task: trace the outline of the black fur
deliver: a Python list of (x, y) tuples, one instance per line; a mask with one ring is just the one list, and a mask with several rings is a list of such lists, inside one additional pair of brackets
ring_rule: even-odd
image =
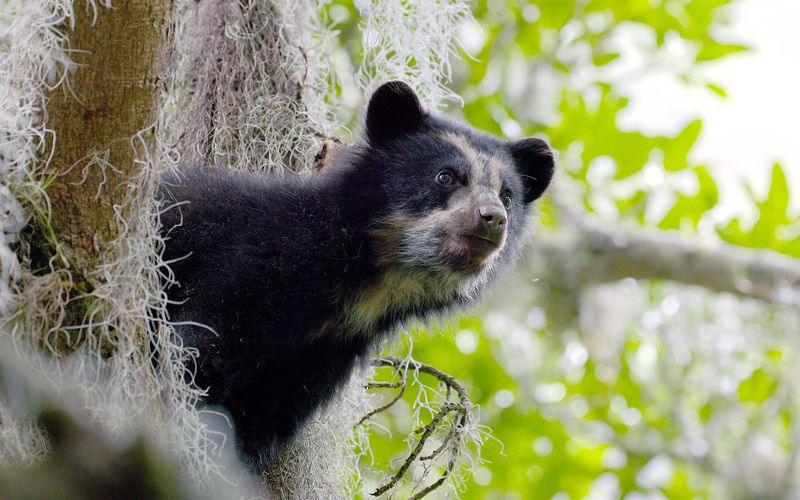
[(371, 99), (366, 118), (366, 131), (370, 145), (378, 145), (401, 137), (411, 133), (421, 125), (424, 115), (424, 111), (416, 95), (411, 88), (402, 82), (394, 81), (386, 84), (377, 89)]
[[(410, 87), (394, 81), (378, 89), (370, 103), (366, 118), (368, 142), (337, 156), (336, 164), (309, 178), (277, 178), (204, 167), (184, 169), (179, 177), (165, 178), (160, 194), (163, 203), (177, 205), (163, 215), (164, 234), (168, 236), (165, 253), (178, 284), (168, 288), (171, 319), (179, 323), (178, 332), (185, 344), (199, 349), (196, 384), (208, 390), (207, 402), (226, 406), (235, 421), (239, 447), (245, 459), (260, 470), (270, 463), (316, 410), (326, 403), (376, 345), (404, 319), (422, 316), (472, 302), (500, 267), (508, 267), (522, 241), (530, 202), (541, 194), (552, 176), (553, 158), (544, 144), (509, 143), (423, 111)], [(412, 231), (426, 230), (415, 222), (436, 210), (447, 210), (452, 192), (436, 185), (437, 172), (446, 167), (459, 171), (470, 168), (463, 152), (442, 137), (446, 131), (464, 137), (474, 149), (513, 166), (499, 174), (512, 198), (505, 244), (486, 269), (451, 270), (445, 252), (434, 249), (392, 248), (391, 234), (404, 234), (401, 226), (384, 226), (392, 215), (403, 214)], [(349, 315), (365, 291), (382, 289), (380, 284), (390, 272), (415, 281), (420, 291), (389, 304), (374, 317)], [(436, 242), (416, 235), (403, 243)], [(455, 284), (449, 288), (440, 283), (449, 279)], [(416, 251), (433, 256), (415, 258)]]
[[(551, 151), (546, 142), (541, 139), (533, 137), (510, 142), (509, 147), (516, 163), (520, 167), (519, 172), (521, 176), (524, 188), (524, 202), (529, 203), (539, 198), (547, 187), (553, 174), (554, 164)], [(550, 162), (541, 160), (550, 156)]]

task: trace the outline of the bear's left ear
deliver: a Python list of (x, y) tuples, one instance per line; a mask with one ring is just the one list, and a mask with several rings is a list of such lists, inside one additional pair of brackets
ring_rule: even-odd
[(542, 139), (532, 137), (510, 142), (508, 146), (514, 160), (516, 169), (522, 179), (524, 191), (524, 203), (529, 203), (539, 198), (549, 185), (553, 175), (555, 166), (553, 153), (548, 144)]
[(370, 100), (366, 116), (366, 134), (370, 144), (377, 145), (389, 140), (411, 133), (420, 126), (425, 113), (416, 94), (409, 85), (401, 81), (392, 81), (382, 85), (375, 91)]

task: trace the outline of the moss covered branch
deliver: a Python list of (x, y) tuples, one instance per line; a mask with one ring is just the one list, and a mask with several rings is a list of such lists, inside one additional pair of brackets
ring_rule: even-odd
[[(447, 390), (444, 400), (428, 423), (414, 430), (418, 436), (416, 443), (410, 451), (397, 471), (383, 484), (370, 494), (374, 496), (379, 496), (391, 490), (398, 484), (415, 461), (431, 462), (447, 451), (448, 459), (441, 476), (431, 483), (423, 487), (409, 498), (420, 499), (442, 486), (455, 469), (462, 449), (463, 438), (471, 417), (472, 404), (469, 399), (465, 388), (461, 382), (433, 366), (415, 362), (407, 359), (403, 360), (391, 357), (370, 360), (373, 367), (392, 367), (400, 378), (398, 382), (368, 384), (367, 389), (377, 389), (398, 388), (398, 393), (389, 402), (370, 412), (359, 421), (358, 425), (389, 408), (402, 398), (406, 389), (409, 371), (414, 371), (432, 376)], [(421, 455), (427, 443), (441, 427), (446, 428), (445, 434), (437, 448), (426, 455)], [(457, 401), (451, 401), (450, 396), (453, 391), (457, 396)], [(454, 416), (447, 422), (448, 415)]]

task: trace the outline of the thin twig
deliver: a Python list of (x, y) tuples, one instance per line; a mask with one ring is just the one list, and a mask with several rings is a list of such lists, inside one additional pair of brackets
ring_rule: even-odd
[(445, 471), (439, 479), (420, 491), (416, 494), (411, 497), (410, 496), (410, 500), (415, 500), (423, 498), (426, 495), (441, 486), (447, 478), (452, 472), (455, 466), (456, 462), (456, 457), (457, 456), (453, 455), (450, 460)]
[[(397, 383), (400, 389), (394, 398), (390, 401), (384, 405), (377, 408), (364, 415), (355, 426), (356, 427), (360, 425), (373, 416), (386, 410), (392, 406), (398, 401), (402, 398), (405, 392), (406, 386), (405, 373), (402, 380), (402, 381)], [(395, 384), (388, 384), (381, 387), (390, 387)], [(368, 384), (369, 389), (372, 384)]]
[(392, 388), (401, 388), (404, 384), (401, 382), (392, 383), (386, 382), (371, 382), (364, 386), (368, 389)]
[(402, 477), (413, 462), (421, 452), (427, 440), (436, 428), (441, 420), (450, 412), (461, 408), (453, 403), (445, 403), (431, 421), (425, 426), (416, 446), (411, 452), (395, 475), (388, 482), (371, 493), (372, 496), (377, 496), (391, 489)]
[[(359, 421), (359, 425), (371, 417), (389, 408), (401, 398), (405, 392), (409, 368), (435, 377), (446, 389), (446, 394), (442, 405), (429, 423), (415, 430), (413, 434), (419, 434), (418, 442), (405, 459), (397, 472), (383, 485), (370, 494), (374, 496), (378, 496), (390, 490), (399, 482), (415, 460), (428, 461), (435, 459), (448, 449), (452, 452), (450, 459), (441, 477), (412, 496), (411, 499), (419, 499), (441, 486), (451, 474), (456, 465), (461, 437), (458, 430), (466, 427), (472, 405), (462, 384), (453, 377), (432, 366), (406, 360), (388, 357), (370, 360), (373, 367), (391, 367), (397, 372), (402, 372), (402, 379), (398, 382), (368, 384), (367, 388), (390, 388), (399, 387), (400, 391), (392, 401), (370, 412)], [(458, 413), (458, 417), (452, 423), (441, 445), (428, 455), (420, 456), (428, 440), (439, 427), (445, 417), (452, 412)], [(450, 395), (454, 391), (458, 394), (459, 402), (450, 402)]]
[[(460, 404), (470, 404), (468, 396), (463, 384), (453, 377), (430, 365), (415, 362), (413, 365), (416, 371), (428, 374), (438, 379), (447, 386), (455, 390), (459, 396)], [(392, 357), (372, 359), (370, 363), (374, 367), (389, 366), (401, 369), (407, 364), (405, 360)]]

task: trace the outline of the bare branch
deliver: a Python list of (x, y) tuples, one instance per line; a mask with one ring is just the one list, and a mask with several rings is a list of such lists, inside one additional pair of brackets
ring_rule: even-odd
[(540, 235), (528, 261), (533, 273), (545, 280), (567, 286), (576, 287), (615, 281), (628, 277), (636, 279), (663, 279), (706, 288), (718, 292), (725, 292), (781, 305), (800, 305), (800, 261), (766, 250), (755, 251), (718, 242), (708, 243), (682, 237), (673, 233), (657, 233), (643, 229), (621, 230), (586, 222), (577, 225), (577, 230)]
[[(466, 390), (461, 382), (453, 377), (430, 365), (414, 362), (412, 364), (414, 369), (422, 373), (428, 374), (440, 380), (447, 388), (455, 390), (459, 397), (461, 404), (471, 406)], [(401, 368), (406, 369), (406, 361), (391, 357), (381, 358), (371, 360), (371, 365), (376, 367), (383, 366), (392, 366), (396, 368)]]
[[(359, 425), (371, 417), (391, 407), (403, 396), (406, 386), (408, 370), (412, 369), (432, 376), (439, 380), (447, 389), (445, 400), (429, 423), (413, 432), (420, 435), (416, 444), (405, 459), (397, 472), (384, 484), (371, 493), (372, 496), (378, 496), (392, 489), (400, 480), (415, 460), (428, 461), (435, 459), (447, 449), (451, 451), (450, 457), (443, 473), (438, 479), (415, 494), (410, 498), (415, 499), (422, 498), (442, 485), (450, 475), (455, 467), (462, 438), (461, 430), (467, 426), (472, 405), (462, 384), (451, 376), (432, 366), (411, 361), (394, 358), (381, 358), (370, 360), (373, 367), (392, 367), (397, 372), (401, 372), (401, 381), (397, 383), (370, 383), (367, 388), (392, 388), (399, 384), (400, 392), (388, 403), (370, 412), (359, 421)], [(428, 440), (439, 427), (445, 417), (451, 413), (457, 414), (440, 446), (428, 455), (420, 456)], [(457, 392), (459, 399), (458, 403), (449, 401), (451, 391)]]
[(362, 417), (358, 422), (355, 427), (360, 425), (373, 416), (386, 410), (392, 406), (403, 397), (406, 387), (406, 376), (407, 372), (403, 370), (401, 381), (394, 383), (368, 383), (366, 387), (367, 389), (382, 388), (398, 388), (400, 389), (394, 398), (387, 403), (371, 411)]
[(378, 496), (384, 493), (393, 487), (402, 477), (413, 462), (419, 455), (428, 439), (444, 417), (452, 411), (461, 410), (456, 404), (446, 403), (441, 407), (439, 411), (429, 423), (421, 429), (422, 432), (417, 444), (408, 456), (394, 476), (386, 483), (370, 494), (374, 496)]

